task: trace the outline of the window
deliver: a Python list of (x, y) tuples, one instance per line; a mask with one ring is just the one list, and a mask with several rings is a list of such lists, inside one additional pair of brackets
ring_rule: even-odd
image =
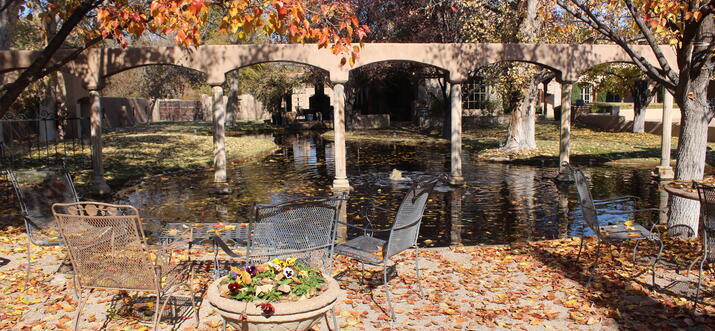
[(586, 103), (590, 103), (593, 101), (592, 97), (592, 88), (590, 85), (586, 85), (581, 88), (581, 99)]
[(484, 109), (488, 100), (487, 85), (480, 80), (482, 79), (470, 79), (467, 83), (463, 84), (462, 89), (463, 109)]

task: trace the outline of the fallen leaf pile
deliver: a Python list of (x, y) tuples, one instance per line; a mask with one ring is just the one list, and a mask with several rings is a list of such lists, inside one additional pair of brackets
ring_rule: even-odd
[[(667, 239), (663, 264), (658, 269), (658, 291), (649, 290), (650, 273), (648, 259), (654, 251), (653, 245), (642, 243), (637, 264), (631, 264), (632, 246), (607, 246), (591, 287), (585, 288), (589, 267), (595, 256), (595, 241), (589, 240), (579, 263), (575, 260), (579, 242), (576, 238), (489, 247), (476, 246), (420, 250), (421, 281), (426, 297), (420, 298), (414, 271), (414, 252), (407, 251), (395, 257), (396, 275), (389, 267), (390, 287), (397, 320), (391, 324), (382, 282), (382, 269), (367, 269), (363, 283), (359, 263), (340, 256), (333, 271), (347, 295), (337, 307), (338, 322), (345, 330), (370, 330), (392, 328), (397, 330), (456, 329), (543, 328), (565, 330), (621, 329), (662, 330), (715, 325), (715, 301), (712, 296), (706, 298), (697, 315), (691, 315), (692, 301), (664, 288), (671, 279), (682, 278), (692, 281), (697, 279), (697, 269), (687, 277), (683, 269), (698, 255), (698, 242)], [(0, 232), (0, 257), (10, 261), (0, 268), (0, 329), (31, 330), (70, 329), (78, 302), (72, 298), (72, 276), (65, 271), (55, 272), (66, 251), (60, 247), (41, 248), (32, 246), (33, 269), (28, 291), (24, 292), (25, 229), (9, 225)], [(124, 297), (115, 291), (97, 291), (90, 299), (84, 310), (81, 324), (83, 329), (92, 330), (105, 326), (108, 330), (147, 330), (153, 309), (152, 302), (132, 294), (131, 298)], [(194, 259), (203, 261), (196, 288), (203, 291), (210, 278), (212, 251), (204, 246), (193, 249)], [(205, 300), (201, 304), (199, 330), (212, 330), (221, 326), (221, 321)], [(194, 330), (194, 321), (190, 313), (178, 321), (178, 330)], [(712, 291), (715, 286), (712, 273), (705, 272), (704, 285)], [(122, 309), (118, 308), (123, 301), (133, 301), (132, 305)], [(680, 275), (674, 269), (680, 265)]]

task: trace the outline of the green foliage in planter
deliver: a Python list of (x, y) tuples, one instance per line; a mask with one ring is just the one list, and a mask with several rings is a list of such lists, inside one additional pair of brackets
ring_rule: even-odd
[(263, 301), (271, 302), (292, 301), (298, 301), (312, 297), (320, 293), (324, 286), (325, 280), (321, 273), (316, 269), (297, 262), (294, 258), (284, 261), (275, 259), (265, 264), (247, 267), (243, 269), (232, 267), (229, 275), (221, 284), (228, 287), (228, 291), (222, 291), (222, 296), (246, 302)]

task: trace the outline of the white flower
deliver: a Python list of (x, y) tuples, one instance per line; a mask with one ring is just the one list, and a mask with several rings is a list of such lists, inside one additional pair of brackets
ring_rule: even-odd
[(293, 269), (289, 268), (291, 267), (286, 267), (283, 271), (284, 276), (289, 279), (293, 277), (294, 273)]

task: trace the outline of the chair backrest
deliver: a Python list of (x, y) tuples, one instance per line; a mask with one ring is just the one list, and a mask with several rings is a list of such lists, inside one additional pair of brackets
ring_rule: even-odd
[(416, 245), (419, 233), (419, 229), (429, 195), (438, 181), (438, 178), (434, 178), (424, 181), (416, 181), (408, 192), (400, 205), (396, 214), (390, 234), (383, 256), (386, 259), (391, 257), (407, 249)]
[(601, 235), (596, 207), (595, 205), (590, 191), (588, 178), (585, 175), (580, 169), (573, 167), (564, 161), (564, 167), (570, 171), (579, 196), (579, 202), (584, 219), (585, 225), (592, 229), (600, 238)]
[(85, 288), (123, 289), (130, 290), (148, 290), (157, 289), (159, 281), (149, 252), (147, 248), (138, 212), (134, 207), (125, 205), (114, 205), (95, 202), (79, 202), (67, 204), (54, 204), (52, 210), (66, 246), (80, 287)]
[(344, 193), (331, 197), (312, 197), (299, 199), (273, 205), (256, 204), (254, 216), (249, 223), (247, 253), (250, 263), (261, 263), (273, 258), (282, 258), (295, 257), (307, 264), (325, 271), (331, 271), (332, 265), (332, 254), (336, 233), (336, 227), (340, 214), (340, 210), (347, 197)]
[[(40, 232), (52, 230), (54, 226), (54, 219), (52, 213), (52, 205), (55, 203), (70, 203), (79, 201), (74, 185), (70, 176), (65, 170), (43, 169), (37, 170), (7, 171), (8, 177), (12, 184), (17, 197), (20, 204), (21, 212), (24, 218), (28, 234), (33, 242), (37, 239), (35, 230), (39, 230)], [(46, 236), (51, 234), (43, 233)]]
[(695, 186), (698, 192), (700, 202), (703, 213), (703, 217), (702, 217), (706, 241), (703, 243), (706, 244), (705, 248), (708, 249), (707, 255), (708, 261), (715, 261), (715, 187), (696, 183)]

